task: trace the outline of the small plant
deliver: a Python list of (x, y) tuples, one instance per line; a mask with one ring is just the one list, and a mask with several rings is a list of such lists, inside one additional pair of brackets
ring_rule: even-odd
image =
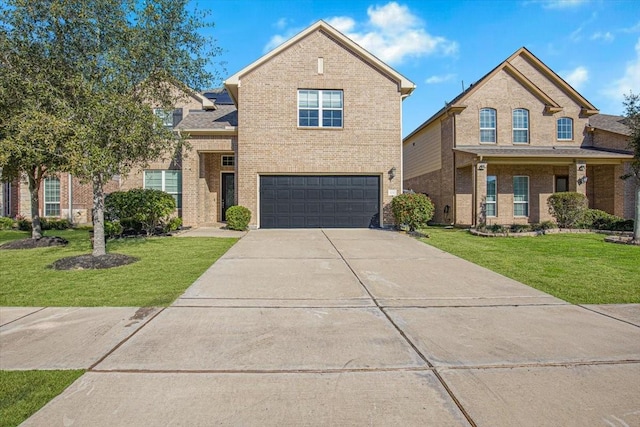
[(121, 221), (104, 221), (104, 230), (106, 237), (112, 239), (118, 237), (122, 235), (124, 230), (120, 222)]
[(498, 224), (492, 224), (485, 227), (488, 232), (497, 233), (504, 233), (506, 232), (506, 228), (502, 225)]
[(391, 209), (397, 226), (406, 225), (410, 231), (414, 231), (420, 228), (426, 227), (428, 222), (432, 219), (435, 210), (433, 202), (426, 195), (418, 193), (406, 193), (394, 197), (391, 202)]
[(21, 215), (17, 215), (16, 218), (16, 222), (18, 230), (23, 231), (32, 231), (32, 226), (31, 221), (27, 219), (23, 216)]
[(242, 231), (246, 230), (251, 219), (251, 213), (249, 209), (243, 206), (235, 205), (237, 206), (232, 206), (227, 209), (226, 214), (227, 226), (229, 229)]
[(182, 218), (178, 217), (173, 217), (166, 223), (165, 228), (165, 232), (169, 232), (177, 230), (182, 226)]
[(541, 223), (533, 224), (531, 226), (532, 230), (535, 231), (545, 231), (551, 229), (557, 228), (557, 225), (552, 221), (546, 220), (548, 221), (542, 221)]
[(68, 219), (60, 218), (41, 218), (41, 224), (42, 230), (65, 230), (71, 228), (71, 224)]
[(0, 230), (9, 230), (13, 229), (15, 222), (12, 218), (6, 217), (0, 217)]
[(588, 201), (585, 195), (575, 192), (561, 192), (552, 194), (547, 201), (549, 212), (555, 219), (559, 227), (564, 228), (572, 228), (577, 225), (579, 221), (583, 218), (585, 210), (586, 210)]
[(527, 224), (513, 224), (509, 227), (509, 231), (513, 233), (520, 233), (533, 231), (531, 225)]

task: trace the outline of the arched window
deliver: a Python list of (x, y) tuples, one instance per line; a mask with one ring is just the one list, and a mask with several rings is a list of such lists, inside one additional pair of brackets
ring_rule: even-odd
[(566, 117), (562, 117), (557, 120), (557, 140), (573, 140), (573, 119)]
[(525, 144), (529, 143), (529, 111), (525, 109), (514, 109), (512, 116), (513, 143), (523, 143)]
[(484, 108), (480, 110), (480, 143), (496, 143), (496, 110), (491, 108)]

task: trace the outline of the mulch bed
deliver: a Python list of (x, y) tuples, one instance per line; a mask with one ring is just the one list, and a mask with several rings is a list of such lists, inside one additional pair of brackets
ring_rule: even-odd
[(29, 238), (11, 241), (4, 244), (0, 246), (0, 249), (28, 249), (48, 247), (57, 246), (66, 246), (69, 241), (63, 238), (53, 236), (55, 237), (43, 237), (39, 239), (35, 239)]
[(64, 258), (55, 261), (50, 267), (56, 270), (73, 270), (96, 269), (106, 269), (130, 264), (139, 260), (137, 258), (121, 254), (114, 254), (116, 253), (98, 256), (88, 255), (82, 255)]

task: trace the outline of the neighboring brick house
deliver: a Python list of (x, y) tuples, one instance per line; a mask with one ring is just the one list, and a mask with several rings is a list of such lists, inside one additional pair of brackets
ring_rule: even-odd
[(187, 138), (190, 148), (171, 160), (159, 161), (119, 179), (117, 188), (149, 187), (162, 189), (176, 196), (184, 225), (195, 226), (224, 221), (225, 209), (237, 203), (252, 211), (251, 227), (273, 228), (344, 227), (386, 226), (393, 223), (389, 207), (391, 199), (402, 191), (402, 141), (401, 114), (402, 102), (415, 88), (414, 84), (323, 21), (319, 21), (226, 80), (224, 88), (197, 94), (177, 107), (173, 115), (166, 114), (167, 122)]
[(624, 136), (619, 131), (612, 132), (601, 126), (590, 125), (590, 120), (597, 122), (603, 117), (594, 106), (525, 48), (521, 48), (426, 121), (403, 140), (404, 188), (429, 195), (436, 205), (435, 222), (473, 226), (483, 222), (490, 224), (535, 223), (551, 219), (546, 202), (549, 195), (559, 191), (577, 191), (589, 196), (589, 206), (620, 216), (631, 217), (633, 194), (629, 184), (619, 179), (633, 155), (623, 145)]

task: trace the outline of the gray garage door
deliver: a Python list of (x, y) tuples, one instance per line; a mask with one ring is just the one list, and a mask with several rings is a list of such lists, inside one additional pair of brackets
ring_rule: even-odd
[(260, 176), (260, 227), (265, 228), (358, 228), (379, 226), (379, 208), (380, 180), (378, 176)]

